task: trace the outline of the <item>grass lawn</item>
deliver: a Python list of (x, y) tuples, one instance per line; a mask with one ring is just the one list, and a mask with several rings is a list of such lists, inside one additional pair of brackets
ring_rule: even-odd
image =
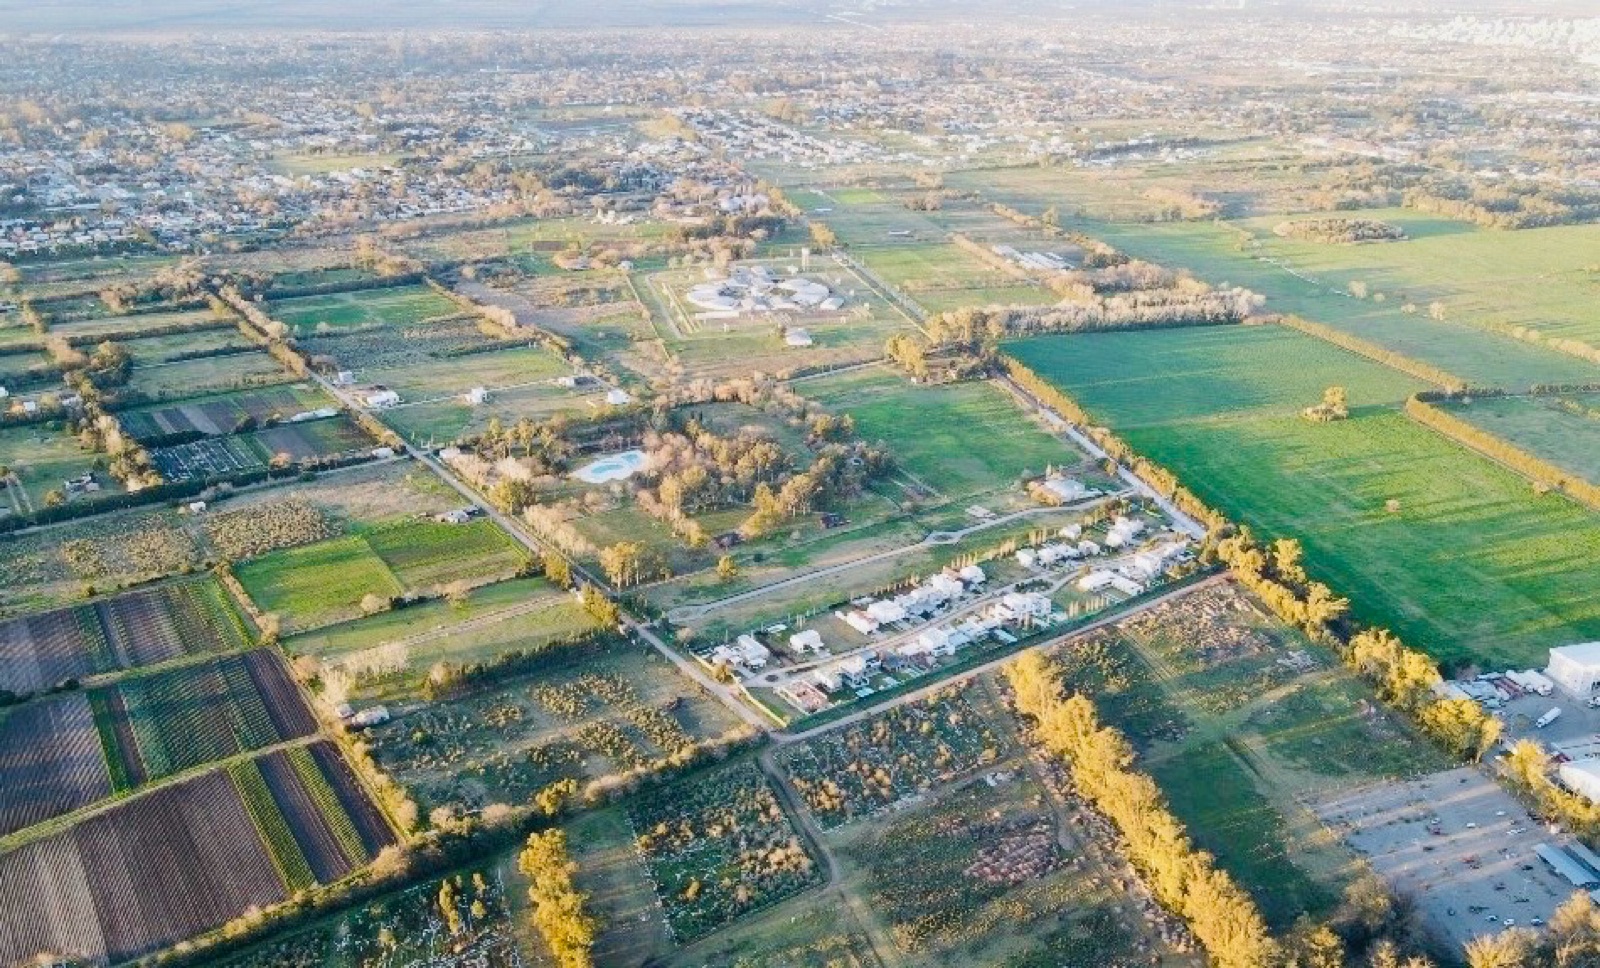
[(1044, 431), (1019, 409), (1007, 393), (988, 383), (968, 383), (920, 388), (896, 374), (881, 370), (865, 370), (803, 382), (797, 388), (836, 413), (853, 415), (859, 436), (866, 441), (887, 443), (903, 469), (951, 500), (1013, 486), (1024, 472), (1040, 473), (1050, 464), (1074, 464), (1084, 456)]
[(264, 612), (281, 614), (286, 631), (312, 628), (358, 616), (362, 599), (369, 594), (387, 599), (401, 594), (407, 589), (363, 537), (355, 534), (309, 545), (276, 551), (239, 565), (235, 573), (253, 601)]
[(135, 365), (131, 385), (157, 399), (186, 398), (192, 396), (292, 380), (292, 375), (264, 351), (225, 356), (151, 365)]
[[(1537, 496), (1525, 480), (1404, 418), (1392, 405), (1416, 386), (1407, 378), (1310, 338), (1276, 328), (1216, 328), (1039, 339), (1013, 344), (1012, 353), (1060, 386), (1143, 454), (1173, 470), (1205, 500), (1267, 537), (1294, 536), (1304, 541), (1310, 572), (1353, 600), (1356, 617), (1391, 628), (1408, 642), (1445, 661), (1479, 660), (1499, 667), (1541, 665), (1548, 647), (1600, 636), (1600, 602), (1592, 595), (1592, 563), (1600, 552), (1600, 518), (1557, 495)], [(1296, 415), (1331, 383), (1346, 386), (1355, 411), (1351, 420), (1319, 426)], [(1398, 513), (1385, 510), (1389, 500), (1399, 501)]]

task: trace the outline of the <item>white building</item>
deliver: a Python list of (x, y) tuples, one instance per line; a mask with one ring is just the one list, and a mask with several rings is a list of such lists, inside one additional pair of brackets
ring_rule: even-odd
[(373, 392), (366, 395), (363, 402), (369, 408), (379, 409), (394, 406), (400, 403), (401, 397), (396, 391), (386, 389)]
[(1557, 686), (1578, 697), (1585, 698), (1593, 694), (1600, 685), (1600, 641), (1565, 646), (1551, 649), (1549, 665), (1545, 673)]
[(626, 405), (632, 402), (632, 396), (625, 391), (620, 389), (612, 389), (606, 395), (605, 400), (607, 404), (615, 406), (621, 406)]
[(974, 587), (983, 585), (987, 580), (987, 576), (981, 567), (975, 564), (965, 566), (960, 570), (959, 577), (965, 583)]
[(796, 652), (802, 654), (809, 651), (819, 653), (825, 652), (826, 648), (820, 633), (815, 630), (806, 630), (790, 636), (788, 641), (791, 648)]
[(785, 343), (788, 347), (797, 348), (804, 348), (813, 346), (813, 340), (807, 329), (792, 326), (785, 331)]
[(906, 609), (901, 605), (893, 601), (880, 601), (871, 603), (865, 610), (869, 618), (880, 625), (890, 624), (905, 620), (907, 616)]
[(857, 631), (864, 635), (869, 635), (878, 629), (879, 623), (872, 619), (866, 612), (857, 609), (849, 612), (835, 612), (836, 616)]
[(464, 395), (464, 400), (468, 405), (477, 406), (485, 404), (488, 399), (488, 392), (486, 388), (482, 387), (474, 387)]
[(1559, 767), (1558, 774), (1562, 782), (1570, 789), (1593, 802), (1600, 802), (1600, 760), (1588, 759), (1564, 763)]

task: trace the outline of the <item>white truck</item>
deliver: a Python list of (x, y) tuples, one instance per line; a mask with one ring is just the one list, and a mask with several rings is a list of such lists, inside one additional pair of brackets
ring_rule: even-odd
[(1561, 707), (1554, 707), (1540, 717), (1535, 723), (1535, 728), (1541, 729), (1546, 727), (1557, 720), (1561, 716), (1562, 712)]

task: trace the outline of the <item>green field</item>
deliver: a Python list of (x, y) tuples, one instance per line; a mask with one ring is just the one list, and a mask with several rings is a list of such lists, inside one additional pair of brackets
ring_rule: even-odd
[(423, 285), (407, 286), (303, 297), (272, 301), (270, 311), (272, 316), (294, 330), (308, 334), (324, 330), (350, 329), (386, 325), (407, 325), (425, 320), (461, 314), (461, 310), (456, 304)]
[(288, 639), (284, 645), (291, 653), (317, 656), (327, 666), (377, 655), (373, 650), (399, 642), (404, 646), (395, 655), (405, 660), (391, 671), (359, 680), (356, 697), (388, 699), (412, 695), (419, 681), (437, 661), (465, 664), (492, 660), (512, 650), (533, 648), (592, 629), (593, 621), (573, 599), (541, 579), (517, 579), (475, 589), (462, 605), (439, 601), (327, 627)]
[(1048, 288), (1020, 281), (950, 243), (879, 246), (855, 250), (855, 255), (869, 268), (883, 279), (932, 312), (947, 311), (969, 306), (1007, 305), (1051, 305), (1060, 299)]
[(800, 391), (835, 412), (853, 415), (860, 439), (887, 443), (904, 470), (949, 500), (1016, 486), (1022, 473), (1042, 473), (1047, 466), (1080, 462), (1082, 454), (1043, 431), (998, 387), (981, 382), (919, 388), (897, 374), (873, 369), (799, 383)]
[(313, 544), (271, 552), (237, 567), (237, 576), (262, 612), (281, 614), (286, 631), (304, 631), (358, 616), (363, 598), (371, 594), (385, 600), (410, 592), (428, 593), (456, 581), (474, 582), (515, 572), (523, 557), (518, 547), (492, 522), (481, 520), (462, 525), (444, 524), (428, 520), (406, 520), (356, 528), (354, 533)]
[(265, 352), (256, 351), (226, 356), (148, 365), (136, 363), (131, 384), (134, 389), (148, 394), (155, 399), (171, 399), (292, 381), (292, 376), (277, 361)]
[[(1600, 282), (1591, 270), (1600, 239), (1600, 226), (1572, 226), (1500, 232), (1404, 209), (1369, 210), (1358, 214), (1402, 226), (1410, 237), (1406, 241), (1371, 245), (1329, 245), (1276, 237), (1271, 230), (1283, 221), (1318, 217), (1316, 212), (1262, 216), (1236, 221), (1148, 222), (1150, 203), (1140, 195), (1147, 182), (1127, 185), (1073, 171), (1024, 168), (959, 174), (952, 183), (1035, 214), (1056, 205), (1066, 226), (1100, 238), (1134, 257), (1192, 271), (1207, 282), (1242, 285), (1266, 296), (1268, 310), (1302, 315), (1427, 362), (1479, 384), (1521, 386), (1537, 382), (1580, 382), (1592, 379), (1592, 364), (1490, 330), (1524, 325), (1551, 338), (1572, 337), (1600, 344), (1600, 327), (1591, 310)], [(1445, 320), (1430, 320), (1426, 307), (1436, 299), (1445, 306)], [(1367, 285), (1369, 297), (1359, 301), (1348, 294), (1351, 281)], [(1254, 176), (1240, 188), (1247, 193), (1259, 187)], [(1401, 310), (1408, 301), (1420, 310), (1409, 314)]]
[(371, 594), (386, 600), (404, 593), (405, 587), (361, 536), (349, 535), (328, 541), (276, 551), (237, 566), (237, 576), (252, 599), (263, 612), (281, 614), (286, 630), (311, 628), (359, 615), (361, 600)]
[[(1592, 594), (1592, 562), (1600, 548), (1600, 519), (1560, 497), (1536, 495), (1527, 481), (1409, 421), (1392, 406), (1417, 386), (1406, 378), (1308, 337), (1277, 328), (1212, 328), (1043, 339), (1012, 344), (1014, 355), (1060, 386), (1140, 452), (1173, 470), (1206, 501), (1267, 537), (1294, 536), (1303, 540), (1311, 572), (1354, 600), (1357, 618), (1385, 626), (1441, 660), (1541, 666), (1550, 646), (1594, 638), (1600, 631), (1600, 604)], [(1316, 425), (1296, 415), (1333, 383), (1347, 387), (1354, 411), (1353, 420)]]
[(1442, 405), (1453, 414), (1529, 452), (1593, 483), (1600, 483), (1600, 394), (1564, 394), (1556, 397), (1476, 397), (1469, 403), (1456, 402)]

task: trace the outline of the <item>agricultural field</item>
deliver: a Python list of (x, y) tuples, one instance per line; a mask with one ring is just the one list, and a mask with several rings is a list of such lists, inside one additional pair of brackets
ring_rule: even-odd
[(238, 337), (238, 330), (231, 321), (206, 309), (171, 311), (141, 312), (122, 315), (111, 314), (96, 298), (83, 318), (51, 323), (51, 332), (74, 341), (111, 339), (122, 340), (137, 340), (141, 334), (173, 327), (197, 331), (224, 330)]
[(1522, 449), (1592, 483), (1600, 483), (1600, 394), (1573, 393), (1556, 396), (1473, 397), (1469, 400), (1434, 404)]
[(256, 388), (292, 382), (296, 379), (265, 351), (255, 350), (224, 356), (145, 365), (135, 363), (130, 388), (154, 400), (165, 401), (236, 390)]
[(602, 639), (597, 644), (561, 647), (555, 643), (535, 674), (511, 680), (459, 698), (437, 701), (371, 732), (375, 757), (406, 786), (426, 810), (442, 805), (473, 809), (497, 802), (522, 803), (551, 783), (568, 778), (581, 782), (655, 768), (696, 745), (732, 735), (738, 722), (730, 712), (678, 674), (655, 652)]
[(369, 371), (390, 370), (403, 373), (413, 367), (454, 362), (458, 368), (469, 368), (479, 355), (500, 349), (525, 345), (531, 341), (531, 336), (506, 336), (486, 327), (475, 317), (458, 315), (409, 324), (327, 332), (301, 339), (299, 345), (310, 356), (335, 360), (339, 368), (361, 371), (364, 378), (385, 382)]
[[(516, 885), (508, 882), (504, 870), (504, 866), (486, 865), (385, 896), (319, 924), (314, 929), (266, 942), (238, 956), (219, 962), (220, 968), (400, 968), (407, 965), (443, 963), (470, 964), (479, 968), (521, 968), (527, 963), (518, 945), (518, 927), (513, 921)], [(453, 899), (448, 914), (441, 905), (441, 893)]]
[(1018, 279), (951, 243), (888, 245), (856, 249), (853, 254), (876, 275), (930, 312), (945, 312), (967, 307), (1026, 305), (1051, 305), (1061, 300), (1050, 289)]
[(375, 441), (345, 415), (317, 420), (283, 424), (258, 431), (230, 436), (205, 438), (150, 451), (152, 464), (168, 482), (222, 478), (282, 464), (301, 464), (365, 453), (372, 449)]
[(461, 311), (457, 305), (424, 285), (417, 284), (302, 297), (270, 301), (269, 314), (297, 335), (312, 336), (321, 333), (381, 326), (407, 326), (429, 320), (459, 315)]
[(835, 413), (852, 415), (860, 439), (888, 444), (899, 464), (899, 471), (928, 503), (944, 503), (1007, 489), (1021, 493), (1017, 483), (1024, 473), (1042, 474), (1047, 467), (1082, 463), (1084, 455), (1037, 425), (998, 386), (983, 381), (921, 388), (890, 371), (872, 369), (808, 380), (798, 385), (801, 392)]
[(1137, 893), (1123, 889), (1106, 861), (1100, 823), (1074, 802), (1051, 793), (1012, 765), (984, 782), (938, 792), (927, 801), (855, 831), (838, 845), (840, 860), (848, 874), (849, 889), (869, 909), (895, 953), (909, 963), (938, 966), (993, 965), (1089, 965), (1128, 966), (1152, 963), (1159, 952), (1161, 963), (1186, 963), (1163, 938), (1163, 928), (1146, 920), (1149, 909), (1136, 904)]
[(747, 761), (712, 772), (699, 774), (688, 780), (644, 793), (628, 803), (629, 818), (638, 835), (638, 849), (651, 878), (673, 936), (680, 944), (704, 936), (747, 914), (801, 892), (821, 880), (822, 873), (761, 771)]
[(375, 596), (387, 606), (389, 600), (410, 593), (429, 593), (456, 582), (474, 583), (506, 577), (520, 569), (526, 554), (492, 522), (480, 520), (458, 525), (425, 520), (401, 521), (355, 528), (340, 538), (269, 552), (238, 567), (237, 576), (260, 610), (282, 616), (285, 630), (303, 631), (359, 616), (367, 596)]
[[(1302, 540), (1310, 572), (1353, 600), (1355, 617), (1382, 626), (1446, 663), (1481, 662), (1519, 668), (1542, 665), (1548, 647), (1600, 635), (1600, 606), (1588, 592), (1588, 563), (1600, 549), (1600, 518), (1560, 496), (1536, 494), (1528, 481), (1406, 419), (1394, 405), (1417, 387), (1405, 377), (1297, 333), (1272, 327), (1228, 327), (1039, 339), (1012, 344), (1011, 353), (1063, 389), (1140, 453), (1172, 470), (1204, 500), (1267, 537), (1291, 536)], [(1297, 416), (1330, 385), (1345, 386), (1352, 408), (1352, 419), (1317, 425)]]
[(253, 634), (225, 590), (212, 579), (166, 583), (81, 605), (19, 617), (0, 623), (0, 688), (20, 695), (96, 674), (154, 664), (189, 655), (242, 649)]
[(258, 556), (267, 552), (328, 539), (355, 529), (458, 508), (462, 497), (433, 475), (405, 461), (359, 465), (312, 479), (286, 482), (273, 487), (217, 494), (206, 514), (194, 515), (163, 506), (103, 514), (28, 533), (0, 536), (0, 615), (48, 609), (80, 600), (88, 593)]
[[(48, 496), (55, 492), (65, 501), (93, 501), (97, 496), (117, 493), (124, 489), (105, 469), (104, 455), (85, 449), (78, 439), (55, 424), (38, 424), (0, 429), (0, 464), (11, 472), (9, 483), (0, 494), (0, 506), (9, 505), (16, 514), (46, 507)], [(101, 490), (95, 493), (67, 493), (66, 482), (92, 473)]]
[[(1367, 210), (1361, 216), (1383, 220), (1406, 229), (1408, 240), (1378, 245), (1330, 245), (1280, 238), (1271, 230), (1285, 220), (1349, 214), (1296, 211), (1293, 216), (1271, 215), (1235, 222), (1147, 220), (1151, 204), (1136, 193), (1108, 189), (1102, 180), (1080, 172), (1034, 169), (981, 173), (985, 195), (1036, 214), (1052, 204), (1063, 213), (1063, 225), (1101, 239), (1133, 257), (1192, 271), (1207, 282), (1241, 285), (1267, 297), (1267, 310), (1301, 315), (1442, 368), (1476, 384), (1522, 387), (1539, 382), (1584, 382), (1592, 378), (1591, 364), (1505, 334), (1520, 326), (1551, 339), (1576, 338), (1600, 343), (1600, 333), (1584, 315), (1583, 305), (1592, 299), (1592, 285), (1584, 270), (1596, 239), (1596, 226), (1566, 226), (1504, 233), (1405, 209)], [(1443, 304), (1444, 319), (1432, 319), (1427, 309), (1435, 300)], [(1367, 287), (1366, 299), (1352, 297), (1351, 282)], [(1087, 213), (1066, 217), (1070, 207)]]
[(117, 415), (124, 432), (143, 442), (194, 435), (217, 436), (232, 434), (251, 424), (258, 426), (289, 418), (295, 414), (338, 405), (335, 401), (309, 384), (299, 383), (205, 396), (122, 411)]
[(220, 356), (249, 352), (259, 347), (258, 343), (245, 337), (235, 325), (162, 336), (143, 337), (118, 341), (128, 350), (136, 364), (146, 365), (159, 364), (201, 355)]
[(1253, 895), (1268, 921), (1281, 929), (1302, 913), (1332, 910), (1346, 885), (1363, 870), (1302, 804), (1309, 790), (1333, 795), (1384, 781), (1416, 777), (1447, 767), (1449, 758), (1383, 711), (1373, 693), (1326, 652), (1275, 621), (1232, 583), (1211, 583), (1049, 655), (1068, 688), (1092, 698), (1106, 723), (1126, 733), (1141, 749), (1140, 766), (1155, 778), (1192, 837)]
[(316, 731), (316, 723), (278, 655), (261, 650), (125, 680), (113, 686), (41, 700), (18, 709), (0, 721), (0, 837), (149, 783), (205, 764), (308, 735)]
[(781, 761), (804, 802), (826, 829), (873, 815), (919, 797), (961, 775), (994, 763), (1001, 754), (999, 737), (969, 699), (971, 686), (903, 705), (786, 750)]
[(348, 697), (353, 699), (396, 701), (415, 698), (431, 668), (440, 661), (461, 665), (493, 661), (514, 650), (536, 650), (595, 631), (594, 621), (572, 597), (538, 578), (510, 580), (473, 589), (464, 602), (434, 601), (324, 628), (288, 639), (283, 646), (294, 655), (314, 656), (321, 664), (325, 682), (331, 674), (344, 674)]
[[(98, 963), (128, 961), (215, 928), (249, 911), (285, 901), (294, 885), (303, 885), (306, 870), (336, 877), (370, 861), (394, 837), (331, 746), (321, 744), (245, 763), (261, 782), (241, 783), (227, 771), (216, 771), (133, 799), (66, 830), (0, 855), (0, 963), (18, 963), (43, 950)], [(52, 917), (42, 919), (29, 899), (52, 898)]]

